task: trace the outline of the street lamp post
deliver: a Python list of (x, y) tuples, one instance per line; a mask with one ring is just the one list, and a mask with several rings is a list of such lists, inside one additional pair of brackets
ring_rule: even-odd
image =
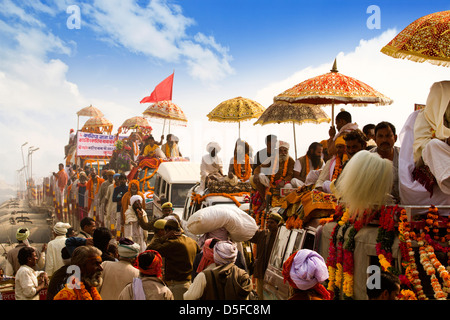
[(28, 144), (28, 142), (24, 142), (26, 143), (22, 144), (21, 149), (23, 164), (24, 168), (22, 169), (25, 169), (25, 184), (27, 181), (27, 167), (25, 163), (23, 151), (23, 147)]

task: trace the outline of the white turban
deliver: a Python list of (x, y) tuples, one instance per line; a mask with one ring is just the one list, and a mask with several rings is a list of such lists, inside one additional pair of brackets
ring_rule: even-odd
[(67, 229), (71, 227), (70, 223), (58, 222), (54, 225), (53, 230), (54, 232), (59, 235), (65, 235), (67, 233)]
[(118, 249), (118, 253), (120, 257), (125, 258), (133, 258), (137, 256), (140, 252), (140, 245), (136, 243), (130, 244), (120, 244), (119, 242)]
[(284, 147), (288, 149), (290, 148), (290, 146), (288, 142), (283, 141), (279, 141), (279, 148)]
[(131, 197), (130, 200), (130, 205), (133, 206), (133, 205), (136, 201), (140, 201), (142, 205), (142, 197), (139, 195), (135, 195)]
[(307, 290), (315, 286), (317, 283), (325, 281), (329, 276), (326, 264), (322, 256), (320, 256), (317, 252), (307, 249), (303, 249), (298, 251), (294, 258), (291, 268), (290, 273), (290, 278), (296, 285), (300, 290)]
[(218, 241), (214, 247), (214, 262), (218, 265), (222, 265), (231, 263), (236, 261), (238, 251), (237, 248), (236, 244), (230, 241)]
[(219, 153), (221, 149), (221, 148), (217, 142), (212, 142), (208, 143), (206, 148), (207, 152), (210, 152), (213, 147), (216, 151), (216, 153)]

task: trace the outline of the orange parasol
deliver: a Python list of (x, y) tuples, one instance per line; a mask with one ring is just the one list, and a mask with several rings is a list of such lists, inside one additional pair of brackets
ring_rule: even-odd
[(152, 130), (152, 128), (146, 118), (138, 116), (125, 120), (124, 123), (118, 128), (118, 133), (127, 133), (127, 131), (131, 129), (135, 129), (140, 131), (145, 135), (150, 135)]
[(102, 117), (93, 117), (89, 119), (88, 119), (84, 125), (81, 131), (85, 132), (101, 134), (111, 134), (113, 128), (113, 124), (108, 120)]
[(335, 59), (332, 70), (328, 73), (312, 78), (300, 83), (276, 96), (273, 101), (282, 101), (302, 103), (318, 105), (332, 105), (332, 124), (334, 127), (334, 104), (351, 104), (357, 106), (365, 106), (369, 104), (382, 105), (392, 104), (393, 100), (385, 96), (368, 85), (363, 82), (348, 76), (342, 74), (338, 72)]
[(381, 52), (395, 58), (408, 59), (417, 62), (428, 62), (432, 64), (450, 67), (450, 11), (443, 11), (434, 13), (421, 17), (410, 24), (385, 46), (381, 50)]

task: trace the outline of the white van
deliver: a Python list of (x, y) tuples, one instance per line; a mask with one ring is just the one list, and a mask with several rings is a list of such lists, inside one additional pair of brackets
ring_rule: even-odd
[(154, 217), (161, 217), (162, 213), (160, 199), (164, 197), (173, 204), (174, 211), (181, 219), (187, 195), (190, 189), (200, 181), (200, 164), (186, 161), (174, 161), (172, 162), (165, 162), (161, 163), (157, 170), (153, 196), (152, 213)]

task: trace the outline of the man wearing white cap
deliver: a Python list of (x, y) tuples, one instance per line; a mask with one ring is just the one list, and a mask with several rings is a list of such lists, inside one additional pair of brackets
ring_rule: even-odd
[(62, 258), (61, 251), (65, 246), (66, 237), (67, 229), (71, 227), (71, 225), (67, 223), (61, 222), (57, 222), (53, 228), (54, 239), (49, 242), (48, 244), (45, 270), (48, 276), (51, 277), (55, 271), (65, 265)]
[(124, 238), (119, 240), (118, 247), (119, 261), (104, 261), (101, 265), (103, 269), (102, 276), (103, 280), (102, 285), (99, 289), (99, 292), (103, 300), (118, 300), (121, 292), (133, 279), (139, 276), (139, 270), (133, 266), (137, 256), (141, 251), (140, 245), (129, 239)]
[(146, 240), (149, 233), (141, 228), (138, 222), (138, 215), (137, 211), (140, 210), (142, 213), (142, 217), (144, 222), (148, 222), (146, 211), (142, 209), (142, 197), (139, 195), (133, 195), (130, 199), (130, 204), (128, 208), (125, 212), (124, 231), (124, 237), (131, 239), (136, 243), (140, 245), (142, 252), (147, 248)]
[(254, 170), (254, 175), (250, 180), (255, 188), (260, 194), (263, 207), (265, 203), (266, 190), (283, 188), (286, 184), (290, 182), (293, 177), (293, 171), (295, 163), (294, 159), (289, 156), (289, 143), (283, 141), (279, 141), (278, 154), (274, 161), (269, 161), (269, 163), (264, 162)]

